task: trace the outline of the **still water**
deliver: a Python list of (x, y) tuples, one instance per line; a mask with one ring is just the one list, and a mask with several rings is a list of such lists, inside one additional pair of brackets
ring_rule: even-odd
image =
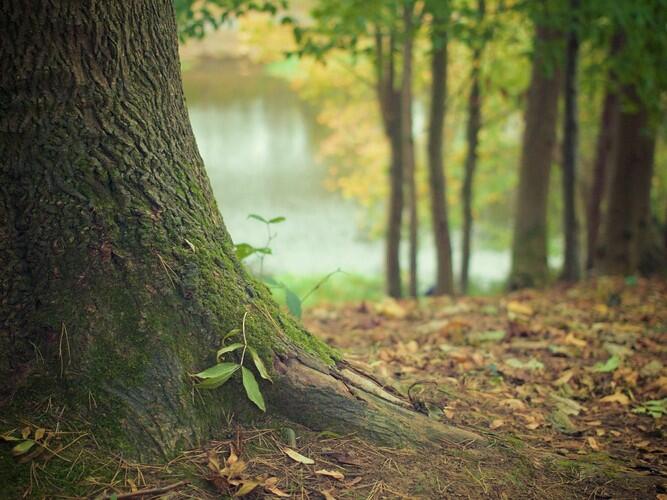
[[(326, 274), (336, 269), (372, 277), (383, 275), (383, 242), (369, 238), (356, 222), (364, 217), (363, 207), (324, 188), (326, 168), (317, 158), (318, 145), (325, 132), (315, 121), (317, 110), (302, 101), (285, 80), (271, 76), (262, 69), (240, 61), (211, 61), (183, 72), (184, 84), (191, 122), (220, 209), (233, 240), (263, 246), (266, 241), (266, 228), (260, 223), (247, 217), (251, 212), (267, 217), (284, 216), (288, 220), (274, 227), (278, 236), (270, 243), (274, 254), (265, 260), (265, 272), (276, 275), (287, 274), (309, 276)], [(508, 252), (477, 250), (472, 254), (471, 277), (480, 284), (502, 280), (510, 269)], [(425, 289), (433, 283), (435, 257), (431, 242), (425, 234), (421, 239), (419, 259), (420, 283)], [(459, 239), (454, 233), (454, 262), (458, 270)]]

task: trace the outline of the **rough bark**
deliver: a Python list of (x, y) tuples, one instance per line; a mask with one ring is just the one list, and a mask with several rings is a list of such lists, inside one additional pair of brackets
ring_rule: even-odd
[[(482, 120), (481, 111), (480, 66), (483, 46), (481, 44), (473, 49), (471, 79), (471, 88), (468, 100), (468, 120), (466, 130), (467, 151), (464, 168), (464, 178), (461, 191), (461, 196), (463, 207), (462, 247), (461, 260), (461, 270), (460, 281), (461, 293), (466, 294), (468, 290), (470, 260), (471, 256), (473, 225), (474, 221), (472, 212), (473, 202), (473, 186), (475, 173), (477, 166), (479, 135)], [(481, 24), (485, 14), (485, 0), (478, 0), (478, 18)]]
[(544, 285), (548, 277), (547, 246), (547, 207), (548, 191), (553, 149), (556, 137), (557, 108), (560, 85), (560, 67), (554, 61), (546, 62), (545, 45), (556, 41), (558, 36), (554, 31), (538, 25), (535, 32), (535, 42), (531, 80), (525, 114), (525, 126), (523, 138), (512, 249), (512, 266), (509, 283), (510, 288), (517, 288)]
[(414, 4), (413, 0), (408, 0), (405, 4), (403, 10), (403, 18), (404, 38), (402, 46), (403, 60), (401, 91), (401, 147), (408, 201), (409, 229), (409, 295), (417, 298), (418, 283), (417, 276), (418, 232), (418, 205), (416, 185), (416, 171), (413, 134), (412, 103), (413, 94), (412, 89), (413, 68), (414, 20)]
[(396, 298), (402, 297), (402, 291), (400, 269), (400, 247), (404, 200), (403, 184), (404, 180), (404, 175), (401, 133), (401, 115), (400, 111), (401, 95), (395, 84), (395, 50), (393, 33), (387, 36), (383, 35), (378, 28), (375, 35), (376, 74), (377, 94), (386, 138), (390, 146), (389, 191), (385, 260), (385, 278), (387, 295)]
[(598, 249), (598, 238), (602, 216), (602, 209), (610, 162), (613, 155), (613, 140), (618, 111), (618, 101), (614, 90), (608, 89), (605, 96), (600, 120), (593, 171), (592, 185), (587, 210), (587, 246), (586, 269), (590, 271), (594, 266)]
[(448, 21), (433, 13), (433, 28), (431, 36), (431, 71), (432, 75), (430, 113), (428, 135), (428, 163), (429, 171), (432, 225), (436, 252), (436, 282), (432, 292), (436, 295), (449, 294), (454, 293), (452, 263), (452, 256), (448, 216), (446, 180), (443, 151), (443, 137), (446, 109), (447, 87), (447, 35), (443, 26)]
[[(468, 439), (471, 435), (436, 424), (409, 409), (406, 401), (340, 362), (335, 354), (276, 308), (266, 287), (253, 280), (236, 260), (231, 241), (217, 209), (189, 123), (182, 92), (174, 18), (170, 2), (108, 2), (4, 3), (0, 5), (0, 256), (0, 347), (1, 408), (4, 419), (41, 415), (34, 408), (58, 408), (59, 417), (88, 427), (98, 442), (132, 457), (153, 458), (196, 445), (222, 430), (228, 410), (241, 418), (255, 418), (259, 414), (247, 401), (237, 381), (196, 397), (190, 375), (213, 364), (221, 336), (240, 325), (246, 313), (246, 341), (257, 349), (274, 373), (274, 385), (262, 384), (273, 412), (319, 429), (342, 428), (389, 443), (426, 442), (426, 433), (415, 429), (422, 424), (437, 438)], [(316, 366), (317, 378), (308, 375)]]
[[(572, 282), (580, 279), (580, 253), (578, 221), (576, 206), (576, 193), (578, 134), (577, 100), (578, 96), (577, 72), (579, 45), (578, 34), (575, 26), (567, 33), (564, 78), (564, 116), (563, 123), (562, 166), (564, 252), (564, 261), (561, 276), (562, 280)], [(571, 23), (576, 26), (577, 13), (579, 6), (579, 0), (570, 0), (570, 9)]]
[(638, 273), (643, 251), (651, 237), (650, 193), (654, 159), (655, 143), (655, 129), (649, 124), (649, 114), (632, 88), (626, 87), (622, 93), (627, 102), (618, 115), (616, 138), (617, 142), (609, 193), (608, 212), (605, 218), (604, 237), (599, 266), (602, 273), (629, 275)]

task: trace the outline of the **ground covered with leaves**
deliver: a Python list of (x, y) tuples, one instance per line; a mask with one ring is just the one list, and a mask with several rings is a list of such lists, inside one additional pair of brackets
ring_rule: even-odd
[(372, 446), (353, 435), (343, 436), (327, 432), (316, 433), (274, 420), (262, 429), (239, 428), (198, 450), (190, 450), (167, 464), (137, 464), (100, 451), (93, 436), (56, 424), (50, 427), (28, 421), (2, 435), (8, 442), (0, 455), (2, 462), (14, 461), (14, 477), (4, 477), (19, 487), (4, 486), (8, 497), (111, 498), (310, 498), (314, 499), (359, 498), (667, 498), (667, 458), (664, 432), (667, 409), (667, 282), (658, 281), (601, 279), (573, 287), (559, 287), (544, 291), (523, 291), (504, 296), (479, 298), (443, 298), (320, 306), (306, 311), (305, 325), (318, 336), (341, 350), (354, 366), (402, 392), (418, 410), (437, 420), (472, 430), (488, 439), (482, 446), (434, 443), (431, 449), (391, 449)]

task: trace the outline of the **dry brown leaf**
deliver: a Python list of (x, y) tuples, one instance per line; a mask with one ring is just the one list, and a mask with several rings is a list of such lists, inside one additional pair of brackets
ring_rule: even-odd
[(331, 477), (338, 480), (342, 480), (345, 478), (344, 474), (338, 471), (324, 469), (320, 469), (320, 470), (315, 471), (315, 474), (320, 475)]
[(31, 430), (29, 426), (27, 426), (23, 428), (21, 432), (21, 435), (24, 440), (28, 438), (30, 436)]
[(215, 472), (220, 472), (220, 466), (217, 454), (214, 450), (210, 450), (208, 453), (208, 468)]
[(600, 449), (600, 447), (597, 441), (594, 437), (589, 436), (589, 437), (586, 438), (588, 445), (595, 451), (599, 451)]
[(238, 491), (234, 495), (234, 497), (241, 497), (246, 495), (252, 492), (259, 484), (258, 482), (251, 480), (245, 480), (241, 482), (241, 486)]
[(534, 310), (530, 306), (520, 302), (516, 301), (510, 301), (507, 305), (507, 309), (508, 313), (512, 313), (517, 315), (526, 316), (531, 316), (534, 314)]
[(554, 385), (559, 386), (565, 385), (566, 384), (571, 380), (574, 375), (574, 370), (566, 370), (560, 377), (554, 381)]
[(630, 401), (628, 397), (624, 394), (619, 391), (611, 395), (606, 396), (600, 399), (600, 402), (609, 404), (614, 403), (618, 403), (624, 406), (629, 405)]
[(500, 401), (500, 404), (509, 408), (513, 410), (522, 410), (526, 408), (526, 406), (524, 402), (519, 399), (513, 398), (508, 398)]
[(277, 487), (278, 477), (271, 477), (266, 479), (263, 485), (264, 489), (269, 492), (276, 496), (285, 498), (290, 496), (289, 494), (283, 491)]
[(325, 500), (336, 500), (336, 498), (331, 494), (336, 490), (332, 488), (333, 489), (325, 490), (321, 490), (320, 492), (324, 497)]
[(489, 427), (492, 431), (493, 430), (497, 429), (504, 425), (504, 423), (505, 423), (503, 419), (495, 419), (490, 423)]
[(315, 461), (301, 454), (290, 448), (285, 447), (282, 451), (289, 457), (296, 462), (301, 463), (307, 465), (311, 465), (315, 463)]
[(563, 342), (563, 343), (567, 345), (571, 345), (580, 348), (585, 348), (588, 344), (587, 342), (577, 337), (571, 332), (564, 337)]

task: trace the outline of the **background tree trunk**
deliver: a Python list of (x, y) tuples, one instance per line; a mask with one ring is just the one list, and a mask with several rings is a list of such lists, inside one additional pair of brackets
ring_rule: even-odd
[(593, 269), (595, 263), (598, 244), (598, 236), (601, 223), (602, 205), (605, 194), (605, 187), (607, 183), (607, 174), (612, 157), (614, 133), (616, 129), (616, 123), (618, 112), (618, 102), (616, 94), (609, 87), (605, 96), (601, 115), (596, 147), (592, 186), (589, 198), (587, 224), (587, 246), (586, 267), (587, 271)]
[(432, 85), (431, 91), (430, 118), (428, 133), (428, 161), (429, 169), (432, 223), (436, 253), (436, 282), (434, 288), (434, 295), (450, 294), (454, 292), (453, 279), (451, 246), (448, 217), (446, 178), (443, 161), (443, 133), (446, 109), (447, 89), (447, 36), (445, 24), (449, 21), (446, 17), (437, 15), (437, 11), (433, 13), (431, 41), (432, 52), (431, 61)]
[(577, 103), (578, 94), (577, 77), (577, 72), (579, 45), (577, 24), (578, 20), (579, 0), (570, 0), (570, 14), (572, 28), (568, 33), (566, 43), (564, 84), (564, 109), (562, 154), (563, 170), (562, 181), (563, 195), (564, 260), (561, 279), (572, 282), (580, 279), (580, 255), (579, 234), (575, 195), (577, 172), (578, 130)]
[(604, 241), (599, 267), (603, 273), (631, 275), (638, 271), (643, 248), (650, 234), (651, 221), (650, 206), (650, 195), (655, 145), (655, 130), (650, 126), (648, 113), (633, 89), (626, 87), (623, 94), (629, 105), (621, 110), (618, 116), (616, 138), (617, 142), (610, 187), (608, 207), (608, 212), (605, 218)]
[(375, 37), (377, 94), (386, 137), (390, 146), (389, 193), (385, 259), (386, 291), (389, 296), (396, 298), (402, 297), (402, 292), (400, 268), (400, 247), (404, 198), (404, 172), (401, 133), (401, 92), (395, 88), (395, 50), (393, 33), (385, 37), (378, 28)]
[(246, 340), (259, 351), (274, 375), (274, 385), (261, 383), (271, 412), (318, 429), (358, 433), (389, 444), (470, 439), (470, 434), (442, 426), (412, 411), (408, 402), (338, 360), (335, 354), (276, 308), (266, 287), (251, 278), (236, 259), (232, 243), (219, 214), (191, 130), (183, 98), (174, 17), (170, 2), (56, 2), (43, 9), (17, 2), (0, 6), (0, 233), (0, 377), (3, 381), (0, 403), (4, 420), (47, 415), (50, 408), (70, 425), (86, 425), (98, 442), (134, 458), (153, 458), (197, 445), (221, 430), (229, 411), (242, 420), (258, 416), (234, 379), (220, 389), (196, 395), (189, 375), (213, 364), (221, 336), (240, 325), (246, 313)]
[(403, 8), (403, 23), (404, 29), (403, 52), (403, 66), (401, 92), (401, 145), (403, 164), (405, 170), (408, 201), (409, 221), (409, 294), (413, 297), (417, 297), (418, 285), (417, 272), (418, 236), (418, 213), (414, 147), (412, 111), (413, 46), (414, 36), (413, 18), (414, 14), (414, 0), (407, 0)]
[(509, 283), (510, 288), (516, 288), (544, 285), (548, 277), (547, 246), (547, 205), (549, 181), (553, 149), (556, 138), (557, 108), (560, 85), (560, 67), (553, 61), (547, 62), (544, 46), (554, 42), (559, 38), (555, 32), (538, 24), (536, 28), (534, 54), (531, 81), (527, 99), (518, 191), (512, 249), (512, 266)]
[[(471, 88), (468, 101), (468, 120), (466, 132), (467, 150), (464, 171), (464, 178), (461, 193), (463, 208), (462, 248), (461, 261), (461, 274), (460, 278), (461, 288), (461, 293), (466, 294), (468, 290), (469, 272), (472, 242), (473, 224), (473, 183), (477, 164), (479, 136), (479, 132), (481, 128), (481, 105), (480, 70), (483, 45), (481, 44), (473, 49), (471, 80)], [(485, 0), (478, 0), (478, 20), (481, 25), (485, 14)]]

